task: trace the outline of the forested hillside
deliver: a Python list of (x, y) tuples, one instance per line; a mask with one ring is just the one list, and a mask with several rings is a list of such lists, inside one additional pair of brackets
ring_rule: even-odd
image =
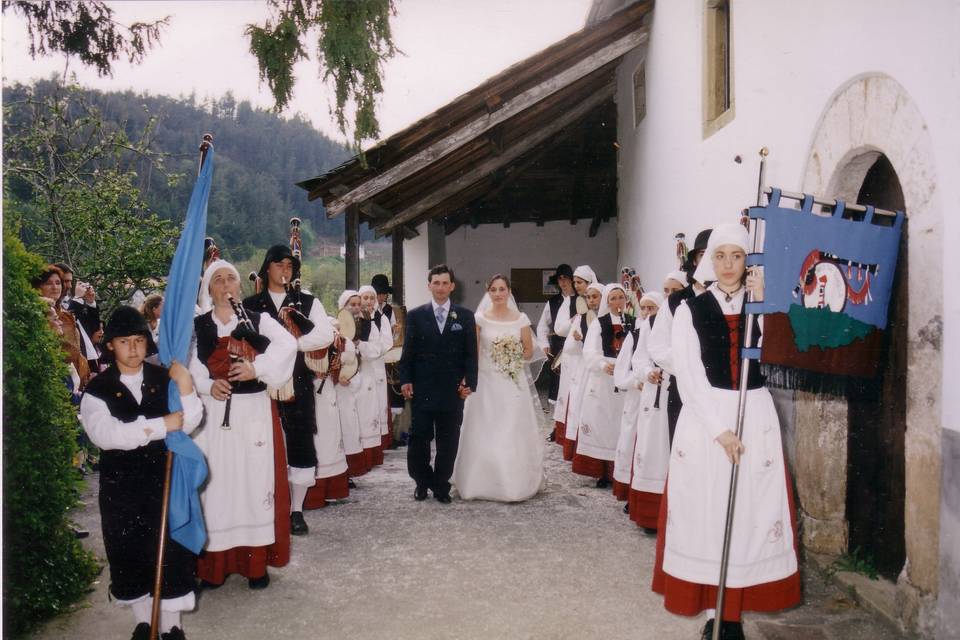
[[(236, 101), (230, 93), (216, 100), (202, 100), (194, 96), (175, 98), (125, 92), (104, 92), (82, 89), (86, 101), (99, 110), (105, 125), (123, 130), (130, 139), (139, 140), (147, 130), (152, 150), (166, 155), (163, 173), (184, 176), (173, 184), (147, 160), (131, 155), (143, 200), (159, 217), (179, 223), (186, 209), (197, 165), (197, 145), (206, 131), (215, 135), (216, 168), (210, 201), (208, 230), (232, 260), (245, 260), (272, 243), (287, 241), (289, 217), (296, 215), (308, 222), (307, 227), (313, 234), (342, 239), (343, 220), (327, 221), (320, 202), (308, 203), (305, 192), (294, 183), (318, 175), (342, 162), (350, 155), (344, 145), (321, 134), (301, 117), (285, 119), (270, 111), (254, 108), (248, 101)], [(39, 99), (58, 91), (58, 84), (54, 80), (38, 82), (31, 87), (19, 84), (3, 87), (5, 111), (4, 125), (5, 139), (19, 127), (29, 126), (31, 116), (25, 98)], [(15, 184), (11, 196), (29, 198), (28, 194), (17, 194)]]

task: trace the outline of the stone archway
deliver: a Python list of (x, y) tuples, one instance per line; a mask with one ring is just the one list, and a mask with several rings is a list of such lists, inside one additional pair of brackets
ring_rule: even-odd
[[(942, 209), (937, 189), (932, 143), (921, 113), (905, 89), (893, 78), (880, 74), (867, 74), (849, 80), (830, 98), (814, 133), (803, 178), (803, 192), (855, 200), (868, 172), (882, 154), (887, 158), (901, 185), (910, 228), (907, 244), (909, 305), (907, 316), (907, 341), (906, 402), (904, 532), (906, 564), (897, 582), (897, 615), (909, 629), (932, 617), (920, 613), (934, 605), (938, 584), (938, 544), (941, 449), (941, 376), (942, 294), (943, 290)], [(836, 522), (837, 507), (827, 495), (846, 496), (845, 474), (840, 472), (824, 483), (824, 477), (797, 479), (803, 500), (804, 486), (814, 496), (810, 530), (823, 534), (819, 540), (804, 536), (811, 549), (835, 553), (846, 549), (846, 521)], [(820, 428), (815, 419), (832, 418), (827, 436), (843, 441), (841, 470), (846, 466), (846, 400), (797, 393), (798, 443), (816, 441)], [(798, 476), (803, 474), (805, 459), (815, 454), (808, 446), (805, 454), (798, 451)]]

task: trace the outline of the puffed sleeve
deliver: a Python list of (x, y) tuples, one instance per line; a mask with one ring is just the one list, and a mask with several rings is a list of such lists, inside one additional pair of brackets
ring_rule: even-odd
[(536, 330), (536, 346), (542, 350), (549, 350), (549, 338), (551, 317), (549, 303), (544, 305)]
[(182, 429), (184, 433), (190, 435), (201, 422), (203, 417), (204, 411), (203, 405), (196, 390), (187, 395), (181, 395), (181, 399), (183, 414), (183, 422)]
[(665, 302), (657, 314), (651, 333), (647, 341), (647, 350), (651, 359), (660, 367), (670, 373), (675, 373), (671, 350), (672, 342), (671, 337), (674, 318)]
[(554, 330), (556, 334), (565, 337), (567, 336), (572, 325), (572, 319), (576, 314), (571, 315), (571, 305), (567, 299), (565, 299), (563, 304), (561, 304), (557, 313), (557, 317), (554, 323)]
[(650, 357), (648, 350), (649, 339), (652, 329), (648, 323), (645, 322), (638, 333), (638, 343), (631, 360), (631, 366), (640, 381), (646, 381), (648, 375), (655, 367)]
[(207, 395), (211, 395), (211, 390), (214, 382), (207, 367), (198, 358), (196, 342), (196, 334), (191, 341), (188, 368), (193, 379), (195, 389), (198, 394)]
[(314, 327), (309, 333), (300, 337), (297, 341), (298, 350), (306, 352), (326, 348), (332, 343), (334, 336), (334, 329), (328, 318), (324, 308), (319, 299), (314, 299), (308, 318), (313, 323)]
[(712, 404), (713, 387), (709, 383), (701, 358), (699, 338), (693, 326), (691, 313), (684, 303), (677, 308), (672, 327), (672, 351), (678, 387), (685, 411), (692, 410), (697, 418), (696, 423), (702, 425), (713, 440), (726, 430), (733, 430), (734, 425), (726, 423)]
[(616, 360), (613, 377), (615, 386), (623, 390), (635, 389), (637, 385), (640, 381), (632, 367), (633, 333), (628, 333), (624, 340)]
[[(574, 337), (575, 331), (569, 331), (565, 339), (562, 353), (571, 355), (572, 356), (579, 356), (582, 354), (583, 346), (583, 335), (579, 340)], [(580, 320), (580, 316), (578, 313), (573, 322), (579, 326)]]
[(132, 422), (122, 422), (111, 414), (105, 402), (88, 393), (83, 396), (80, 406), (80, 418), (84, 429), (92, 442), (102, 450), (132, 450), (145, 445), (154, 440), (163, 439), (166, 435), (166, 428), (163, 418), (147, 419), (141, 416)]
[(380, 335), (381, 355), (384, 355), (388, 351), (393, 348), (394, 341), (391, 322), (385, 315), (381, 315), (379, 331)]
[(584, 366), (589, 369), (594, 369), (600, 371), (604, 369), (606, 362), (603, 355), (602, 342), (602, 333), (599, 318), (591, 323), (584, 339), (583, 350)]
[(371, 326), (370, 333), (367, 340), (361, 341), (357, 344), (357, 348), (362, 358), (372, 360), (381, 357), (385, 352), (382, 346), (380, 331), (379, 327), (371, 322)]
[(278, 387), (285, 383), (292, 376), (297, 348), (297, 341), (289, 332), (270, 316), (266, 314), (260, 314), (260, 320), (259, 333), (269, 339), (270, 343), (265, 352), (257, 355), (253, 363), (257, 378), (271, 387)]

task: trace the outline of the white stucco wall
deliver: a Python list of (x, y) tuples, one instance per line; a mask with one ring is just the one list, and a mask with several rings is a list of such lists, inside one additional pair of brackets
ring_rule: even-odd
[[(580, 264), (591, 264), (600, 279), (607, 281), (618, 277), (616, 249), (616, 225), (614, 221), (601, 225), (595, 238), (588, 238), (589, 222), (582, 220), (573, 227), (567, 221), (551, 222), (539, 227), (532, 223), (513, 224), (508, 228), (495, 224), (479, 225), (475, 230), (465, 225), (446, 238), (447, 263), (455, 271), (463, 305), (472, 308), (476, 307), (484, 293), (486, 281), (498, 272), (509, 276), (511, 268), (552, 268), (565, 261), (574, 268)], [(522, 304), (522, 310), (536, 323), (542, 310), (541, 304)]]
[(427, 224), (425, 223), (416, 228), (420, 235), (414, 238), (404, 241), (403, 245), (404, 249), (404, 304), (409, 309), (426, 303), (430, 299), (426, 284), (426, 276), (429, 269), (428, 256)]
[[(943, 250), (960, 242), (960, 180), (960, 68), (960, 3), (944, 0), (915, 3), (904, 0), (791, 1), (787, 0), (738, 0), (732, 4), (732, 41), (735, 119), (704, 141), (701, 121), (703, 0), (675, 0), (657, 3), (646, 54), (646, 119), (633, 129), (632, 75), (644, 52), (633, 52), (620, 67), (618, 85), (620, 154), (619, 199), (621, 262), (634, 263), (647, 283), (674, 266), (672, 237), (681, 230), (691, 239), (698, 230), (721, 221), (734, 221), (742, 208), (755, 203), (759, 148), (770, 148), (766, 183), (801, 192), (808, 158), (822, 114), (837, 91), (855, 77), (869, 73), (886, 74), (901, 84), (919, 110), (932, 138), (933, 158), (919, 160), (937, 181), (936, 201), (928, 204), (942, 216)], [(943, 390), (960, 383), (960, 298), (949, 277), (943, 278)], [(942, 410), (944, 428), (960, 430), (960, 394), (944, 394)], [(857, 114), (850, 114), (850, 127), (858, 126)], [(943, 263), (949, 272), (953, 263), (944, 257)], [(733, 162), (738, 154), (744, 163)]]

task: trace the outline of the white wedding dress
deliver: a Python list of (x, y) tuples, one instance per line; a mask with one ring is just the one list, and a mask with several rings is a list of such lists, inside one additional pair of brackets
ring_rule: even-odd
[(478, 390), (466, 399), (458, 452), (452, 479), (461, 498), (466, 500), (479, 499), (507, 502), (528, 500), (541, 490), (545, 482), (543, 463), (543, 442), (539, 429), (539, 418), (527, 367), (520, 369), (518, 381), (499, 371), (491, 358), (492, 342), (499, 336), (510, 335), (520, 339), (522, 328), (531, 324), (525, 313), (513, 321), (503, 322), (489, 319), (479, 310), (475, 316), (479, 332)]

